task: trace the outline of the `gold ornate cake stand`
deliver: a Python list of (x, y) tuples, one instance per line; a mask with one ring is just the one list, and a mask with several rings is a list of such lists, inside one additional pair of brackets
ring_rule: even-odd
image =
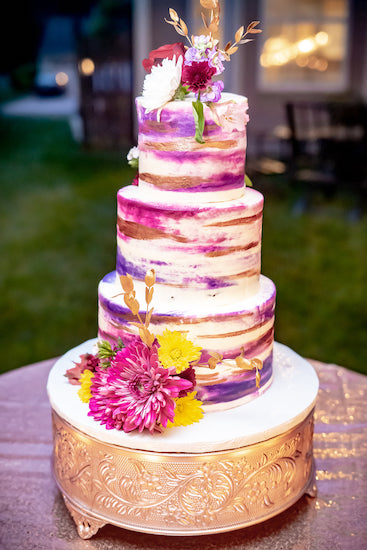
[(200, 422), (184, 428), (173, 428), (161, 434), (126, 433), (116, 430), (107, 430), (88, 415), (88, 405), (81, 402), (77, 394), (77, 386), (70, 385), (64, 375), (82, 353), (91, 352), (96, 340), (90, 340), (69, 351), (59, 359), (50, 372), (47, 387), (52, 410), (54, 447), (53, 468), (55, 478), (82, 538), (90, 538), (106, 523), (133, 530), (164, 535), (202, 535), (238, 529), (269, 519), (288, 508), (305, 493), (315, 496), (312, 444), (313, 440), (313, 415), (318, 389), (318, 378), (312, 366), (286, 346), (274, 343), (273, 380), (270, 388), (250, 402), (235, 408), (205, 414)]
[(223, 451), (203, 453), (168, 453), (144, 451), (121, 447), (98, 440), (77, 429), (53, 411), (54, 454), (53, 467), (55, 478), (81, 537), (87, 540), (107, 523), (142, 532), (169, 535), (197, 535), (215, 533), (243, 528), (268, 519), (283, 511), (294, 503), (305, 493), (315, 497), (316, 491), (312, 453), (313, 410), (298, 425), (287, 431), (260, 443)]

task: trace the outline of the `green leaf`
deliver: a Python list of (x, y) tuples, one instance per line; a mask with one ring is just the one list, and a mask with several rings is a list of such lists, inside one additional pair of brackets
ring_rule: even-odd
[(195, 140), (199, 143), (204, 143), (203, 134), (205, 123), (203, 108), (203, 104), (201, 102), (199, 97), (196, 102), (192, 102), (193, 112), (195, 124)]
[(108, 341), (104, 340), (100, 342), (98, 342), (98, 356), (102, 359), (108, 358), (113, 356), (114, 354), (111, 345)]
[(189, 92), (187, 87), (180, 84), (176, 91), (174, 96), (173, 99), (176, 100), (183, 100)]
[(128, 164), (133, 168), (138, 169), (139, 165), (139, 159), (134, 158), (130, 160), (129, 159)]
[(110, 366), (111, 361), (116, 354), (116, 352), (124, 348), (124, 343), (119, 336), (117, 346), (113, 349), (111, 345), (108, 341), (104, 340), (98, 342), (98, 354), (100, 361), (100, 365), (102, 368), (106, 368)]
[(253, 186), (251, 179), (249, 178), (247, 174), (245, 174), (245, 182), (246, 186), (250, 187), (254, 187)]
[(121, 338), (122, 337), (118, 337), (118, 341), (117, 348), (119, 350), (123, 349), (125, 346)]

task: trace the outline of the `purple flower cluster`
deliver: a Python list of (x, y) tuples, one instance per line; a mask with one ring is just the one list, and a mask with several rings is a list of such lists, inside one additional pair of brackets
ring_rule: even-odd
[(189, 90), (195, 93), (197, 98), (200, 92), (200, 99), (205, 102), (215, 102), (219, 101), (224, 86), (222, 80), (213, 81), (211, 77), (221, 74), (224, 70), (223, 62), (225, 59), (222, 53), (217, 49), (217, 45), (210, 36), (202, 35), (193, 37), (193, 46), (186, 51), (182, 75), (182, 83), (187, 86)]

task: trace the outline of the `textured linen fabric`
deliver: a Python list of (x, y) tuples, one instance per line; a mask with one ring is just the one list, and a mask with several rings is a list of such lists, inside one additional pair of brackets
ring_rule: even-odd
[(260, 524), (236, 531), (213, 535), (189, 537), (170, 537), (150, 535), (129, 531), (108, 525), (104, 527), (90, 540), (82, 540), (57, 488), (51, 473), (52, 436), (50, 407), (46, 391), (47, 376), (55, 360), (49, 360), (3, 374), (0, 380), (0, 550), (13, 550), (18, 547), (27, 550), (92, 550), (142, 550), (192, 550), (193, 546), (205, 550), (260, 550), (342, 550), (367, 548), (367, 377), (337, 366), (312, 361), (320, 380), (320, 388), (317, 401), (315, 419), (314, 454), (316, 464), (318, 494), (316, 498), (305, 496), (289, 509), (276, 517)]

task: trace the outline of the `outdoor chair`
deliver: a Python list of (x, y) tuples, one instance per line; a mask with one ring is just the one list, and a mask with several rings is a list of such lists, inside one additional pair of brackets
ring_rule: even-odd
[(321, 193), (328, 199), (333, 198), (337, 192), (342, 190), (356, 194), (359, 210), (365, 201), (366, 189), (367, 120), (366, 113), (366, 107), (363, 103), (329, 102), (300, 102), (286, 103), (286, 113), (289, 130), (289, 139), (291, 151), (289, 166), (289, 173), (291, 184), (299, 191), (299, 197), (294, 207), (294, 212), (299, 213), (311, 206), (315, 193)]

